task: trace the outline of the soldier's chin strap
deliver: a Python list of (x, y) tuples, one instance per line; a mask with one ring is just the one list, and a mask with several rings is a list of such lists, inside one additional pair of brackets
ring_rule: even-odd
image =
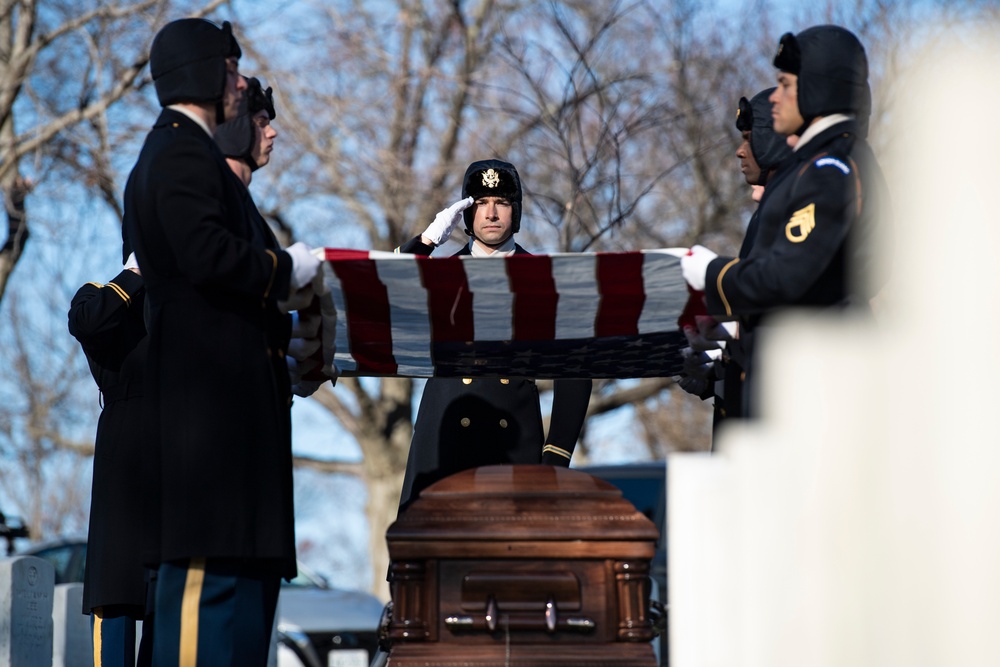
[(215, 110), (216, 112), (216, 124), (220, 125), (226, 122), (225, 114), (224, 99), (221, 99), (216, 102)]

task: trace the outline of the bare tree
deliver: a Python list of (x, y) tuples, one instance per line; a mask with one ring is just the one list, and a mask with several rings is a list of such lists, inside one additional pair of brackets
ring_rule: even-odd
[[(387, 249), (420, 232), (435, 213), (457, 196), (464, 167), (472, 160), (498, 155), (519, 165), (527, 196), (523, 237), (541, 251), (647, 247), (648, 231), (635, 231), (641, 208), (660, 208), (667, 181), (689, 179), (695, 159), (706, 161), (700, 170), (713, 177), (708, 154), (722, 143), (717, 133), (704, 130), (704, 104), (683, 106), (658, 90), (664, 75), (626, 51), (639, 40), (666, 35), (649, 31), (651, 8), (642, 3), (604, 2), (503, 4), (486, 0), (470, 3), (397, 3), (390, 21), (361, 2), (316, 7), (311, 29), (325, 38), (314, 40), (299, 27), (296, 39), (313, 42), (308, 69), (283, 65), (268, 40), (287, 42), (289, 35), (242, 25), (255, 36), (248, 48), (261, 72), (276, 89), (280, 107), (277, 125), (294, 147), (261, 191), (271, 215), (312, 244), (335, 245), (345, 237), (355, 246)], [(368, 490), (375, 588), (383, 593), (387, 559), (383, 534), (394, 517), (412, 429), (414, 384), (410, 379), (341, 379), (334, 391), (325, 388), (313, 396), (361, 446), (363, 462), (332, 468), (360, 473)], [(668, 378), (638, 383), (601, 383), (590, 412), (594, 415), (657, 397), (674, 383)], [(655, 156), (651, 150), (686, 124), (701, 134), (713, 134), (712, 142), (683, 142)], [(729, 210), (732, 190), (715, 189), (706, 196), (714, 207)], [(671, 240), (676, 242), (687, 229), (681, 223)], [(322, 206), (323, 215), (304, 215)], [(685, 29), (694, 33), (694, 16)]]
[[(322, 36), (325, 50), (313, 49), (310, 70), (280, 67), (276, 58), (258, 58), (262, 72), (272, 81), (279, 95), (279, 127), (292, 138), (294, 159), (280, 166), (273, 213), (293, 228), (296, 235), (315, 244), (331, 245), (331, 233), (349, 226), (358, 231), (356, 245), (385, 249), (392, 248), (414, 233), (414, 221), (431, 220), (455, 187), (464, 165), (459, 150), (466, 115), (485, 63), (496, 47), (498, 16), (494, 0), (471, 3), (386, 3), (376, 8), (364, 2), (326, 4), (315, 8), (313, 29)], [(413, 380), (389, 377), (370, 382), (343, 377), (336, 391), (322, 390), (314, 396), (359, 444), (364, 460), (354, 468), (366, 482), (375, 590), (386, 594), (384, 578), (389, 564), (383, 534), (395, 516), (412, 428)], [(320, 223), (303, 221), (294, 207), (307, 198), (329, 210)], [(272, 53), (262, 33), (247, 49)], [(321, 80), (309, 74), (317, 66), (330, 74)], [(395, 8), (386, 21), (386, 4)]]
[[(6, 0), (0, 3), (0, 185), (8, 220), (6, 240), (0, 252), (0, 391), (6, 396), (0, 408), (0, 459), (3, 463), (3, 493), (20, 508), (34, 537), (41, 538), (86, 526), (90, 476), (80, 474), (93, 454), (93, 417), (98, 395), (77, 347), (66, 332), (65, 315), (72, 292), (62, 281), (66, 267), (87, 260), (83, 252), (70, 258), (52, 252), (54, 238), (86, 238), (79, 230), (91, 217), (100, 218), (90, 201), (103, 202), (105, 220), (120, 224), (120, 177), (114, 166), (115, 148), (123, 144), (130, 126), (120, 108), (134, 101), (129, 96), (149, 83), (144, 73), (151, 38), (168, 13), (203, 14), (223, 4), (223, 0), (210, 0), (200, 5), (153, 0), (112, 4), (101, 0)], [(8, 291), (15, 268), (28, 256), (34, 257), (23, 282), (14, 292)], [(42, 244), (33, 256), (29, 240)], [(74, 426), (87, 423), (86, 431)]]
[[(92, 182), (85, 184), (98, 192), (120, 214), (114, 178), (108, 163), (111, 154), (107, 118), (110, 109), (126, 95), (149, 82), (141, 76), (148, 59), (148, 48), (156, 25), (162, 22), (165, 12), (178, 10), (170, 0), (148, 0), (110, 4), (97, 0), (61, 0), (44, 3), (34, 0), (5, 0), (0, 6), (0, 187), (6, 193), (20, 177), (20, 162), (28, 155), (44, 172), (61, 162)], [(0, 301), (26, 241), (28, 218), (23, 216), (16, 227), (9, 229), (8, 240), (0, 254)], [(83, 122), (97, 137), (96, 146), (73, 141), (72, 131)], [(190, 13), (201, 16), (223, 4), (224, 0), (211, 0)], [(88, 165), (81, 162), (81, 156), (89, 156)]]

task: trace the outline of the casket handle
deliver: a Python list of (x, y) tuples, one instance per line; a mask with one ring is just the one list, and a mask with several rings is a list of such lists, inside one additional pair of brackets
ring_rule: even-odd
[(551, 634), (555, 632), (557, 626), (558, 616), (558, 611), (554, 597), (550, 596), (545, 606), (545, 611), (544, 613), (546, 629)]
[[(584, 632), (590, 632), (596, 628), (596, 624), (592, 619), (585, 617), (559, 617), (555, 596), (550, 596), (545, 605), (542, 620), (536, 615), (520, 613), (507, 614), (503, 622), (504, 627), (511, 630), (544, 630), (551, 635), (558, 630)], [(491, 633), (495, 633), (499, 627), (500, 611), (495, 595), (490, 594), (487, 599), (483, 616), (478, 620), (472, 615), (450, 615), (445, 617), (444, 622), (446, 626), (454, 630), (462, 629), (471, 630), (484, 627)]]
[(495, 596), (491, 594), (488, 598), (485, 613), (485, 618), (487, 627), (491, 633), (495, 632), (497, 627), (498, 607)]

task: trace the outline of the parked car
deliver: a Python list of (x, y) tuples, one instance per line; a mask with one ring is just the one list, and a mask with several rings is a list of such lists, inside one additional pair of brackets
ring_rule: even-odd
[(314, 573), (300, 563), (298, 576), (288, 582), (283, 582), (278, 604), (278, 667), (368, 667), (371, 659), (375, 654), (378, 642), (378, 628), (384, 605), (378, 598), (365, 592), (332, 588), (324, 578)]
[(659, 665), (667, 666), (669, 657), (666, 623), (668, 607), (666, 529), (666, 460), (625, 464), (584, 466), (577, 469), (613, 484), (621, 490), (624, 498), (628, 500), (641, 512), (654, 522), (661, 534), (651, 565), (650, 576), (652, 580), (651, 598), (663, 613), (662, 632), (655, 640), (654, 646)]
[[(377, 645), (377, 631), (384, 604), (377, 598), (365, 592), (334, 588), (321, 576), (299, 562), (297, 576), (289, 582), (283, 580), (278, 602), (276, 630), (276, 660), (278, 667), (368, 667)], [(44, 558), (55, 566), (55, 584), (83, 582), (87, 548), (86, 539), (66, 538), (22, 549), (19, 554)]]

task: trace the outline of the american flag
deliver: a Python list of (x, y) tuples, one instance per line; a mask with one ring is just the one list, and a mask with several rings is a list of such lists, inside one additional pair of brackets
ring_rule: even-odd
[(680, 375), (680, 350), (688, 344), (677, 323), (689, 296), (680, 268), (677, 249), (648, 250), (632, 252), (513, 255), (504, 258), (456, 257), (427, 257), (386, 252), (323, 248), (321, 309), (324, 365), (343, 376), (455, 377), (508, 376), (543, 378), (633, 378)]

